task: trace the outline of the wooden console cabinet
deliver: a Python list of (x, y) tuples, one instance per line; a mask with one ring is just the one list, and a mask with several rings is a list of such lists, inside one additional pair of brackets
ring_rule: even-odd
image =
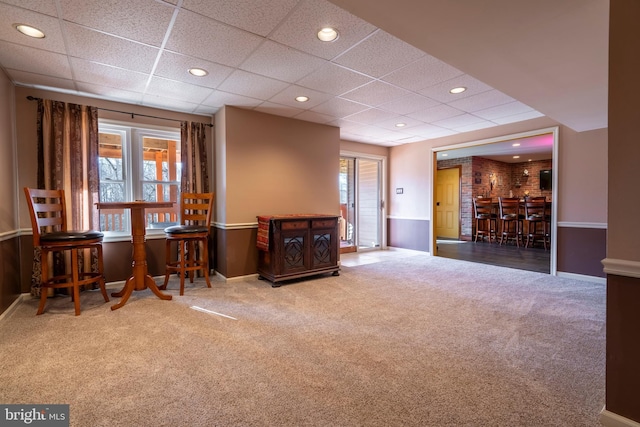
[(338, 216), (326, 215), (288, 215), (286, 216), (259, 217), (259, 227), (264, 227), (262, 232), (266, 235), (268, 227), (268, 244), (264, 245), (258, 252), (258, 270), (259, 278), (271, 281), (274, 288), (280, 286), (279, 282), (318, 274), (331, 272), (335, 275), (339, 275), (339, 249)]

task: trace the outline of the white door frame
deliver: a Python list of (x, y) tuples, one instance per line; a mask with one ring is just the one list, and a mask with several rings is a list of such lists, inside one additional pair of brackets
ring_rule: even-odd
[(558, 170), (559, 160), (558, 156), (559, 136), (559, 126), (553, 127), (486, 139), (451, 145), (435, 147), (431, 148), (432, 176), (432, 201), (430, 204), (430, 229), (431, 237), (429, 245), (429, 250), (432, 255), (436, 244), (434, 213), (435, 187), (435, 181), (437, 169), (437, 163), (436, 156), (437, 152), (487, 144), (505, 141), (506, 140), (531, 137), (543, 134), (553, 134), (554, 139), (552, 157), (552, 187), (554, 190), (552, 194), (552, 210), (551, 233), (552, 237), (551, 241), (550, 258), (550, 275), (557, 275), (557, 229), (558, 217), (557, 213), (558, 203)]
[[(382, 206), (380, 212), (380, 228), (381, 236), (380, 249), (387, 249), (387, 202), (386, 198), (387, 190), (387, 156), (382, 156), (365, 153), (340, 150), (340, 157), (349, 157), (357, 159), (363, 159), (381, 161), (381, 173), (380, 198), (381, 204)], [(358, 251), (379, 250), (376, 248), (368, 249), (364, 249), (359, 248), (357, 240), (358, 214), (356, 208), (356, 232), (354, 236), (354, 242)], [(356, 179), (356, 196), (357, 198), (358, 187), (358, 183)]]

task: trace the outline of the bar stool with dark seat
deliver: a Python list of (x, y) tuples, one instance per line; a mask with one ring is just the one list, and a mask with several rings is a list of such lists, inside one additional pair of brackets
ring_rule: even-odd
[(490, 244), (493, 238), (497, 243), (497, 216), (494, 212), (493, 207), (493, 203), (491, 198), (478, 198), (473, 200), (475, 227), (475, 237), (474, 241), (477, 242), (479, 235), (482, 241), (486, 235), (489, 239)]
[[(166, 267), (164, 284), (159, 289), (166, 289), (171, 273), (178, 273), (180, 280), (180, 295), (184, 295), (184, 281), (187, 274), (193, 284), (195, 271), (201, 271), (205, 278), (207, 287), (211, 288), (209, 276), (209, 253), (208, 248), (211, 218), (213, 209), (214, 193), (182, 193), (180, 209), (181, 224), (174, 226), (165, 229), (166, 241)], [(173, 262), (171, 258), (171, 242), (178, 242), (178, 259)], [(202, 242), (202, 250), (198, 249)]]
[(517, 198), (513, 198), (499, 197), (499, 217), (501, 229), (500, 236), (500, 246), (506, 240), (507, 244), (510, 238), (514, 240), (519, 248), (522, 235), (522, 221), (523, 217), (520, 213), (520, 200)]
[[(47, 289), (54, 288), (73, 288), (72, 298), (75, 308), (75, 315), (80, 315), (80, 298), (79, 294), (81, 286), (97, 283), (106, 302), (109, 301), (105, 286), (105, 282), (103, 274), (103, 256), (102, 247), (103, 233), (92, 230), (67, 230), (67, 221), (65, 196), (63, 190), (55, 190), (33, 189), (24, 187), (28, 204), (32, 226), (34, 247), (39, 247), (41, 251), (41, 296), (37, 316), (43, 313), (47, 298)], [(49, 253), (65, 253), (70, 252), (70, 271), (55, 276), (55, 273), (49, 274)], [(97, 272), (80, 271), (78, 251), (84, 249), (97, 250)]]
[(525, 248), (529, 247), (529, 244), (534, 245), (536, 239), (542, 240), (544, 249), (547, 250), (548, 236), (548, 230), (547, 226), (548, 220), (546, 210), (546, 198), (530, 198), (525, 201), (525, 220), (526, 230), (524, 230), (523, 235), (526, 235), (526, 241)]

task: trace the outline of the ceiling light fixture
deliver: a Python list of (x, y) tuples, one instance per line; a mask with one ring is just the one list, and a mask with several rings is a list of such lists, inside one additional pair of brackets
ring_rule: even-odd
[(14, 26), (17, 30), (23, 34), (33, 38), (44, 38), (45, 34), (40, 30), (34, 27), (28, 25), (22, 24), (15, 24)]
[(513, 143), (512, 146), (514, 147), (518, 147), (522, 144), (518, 143)]
[(301, 102), (307, 102), (309, 99), (309, 97), (305, 96), (297, 96), (295, 99), (296, 101)]
[(395, 127), (402, 127), (406, 126), (406, 123), (397, 123), (396, 122)]
[(447, 153), (443, 153), (442, 156), (442, 157), (446, 157), (449, 155)]
[(518, 155), (512, 157), (515, 159), (519, 159), (521, 157)]
[(451, 94), (458, 94), (463, 92), (467, 90), (467, 88), (465, 87), (454, 87), (456, 88), (452, 88), (450, 91)]
[(202, 77), (208, 75), (208, 71), (205, 70), (200, 68), (192, 68), (187, 71), (191, 74), (198, 77)]
[(329, 27), (325, 27), (318, 31), (317, 36), (319, 40), (326, 42), (331, 42), (336, 40), (339, 36), (338, 32), (336, 29)]

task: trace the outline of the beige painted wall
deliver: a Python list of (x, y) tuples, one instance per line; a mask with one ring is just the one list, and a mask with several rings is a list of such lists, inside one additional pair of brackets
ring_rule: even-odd
[[(232, 107), (225, 107), (226, 139), (225, 143), (226, 167), (225, 187), (217, 197), (224, 198), (226, 225), (256, 223), (256, 215), (290, 214), (295, 213), (339, 214), (339, 190), (338, 186), (340, 141), (338, 128), (330, 126), (308, 122)], [(219, 154), (223, 148), (218, 148)]]
[(4, 73), (0, 70), (0, 185), (0, 197), (2, 201), (0, 204), (0, 233), (15, 231), (17, 226), (15, 218), (16, 201), (18, 197), (18, 193), (16, 189), (14, 162), (15, 144), (13, 136), (14, 88)]
[[(18, 144), (18, 186), (20, 190), (25, 186), (35, 186), (37, 167), (36, 161), (37, 151), (37, 132), (36, 125), (37, 105), (36, 101), (30, 101), (25, 97), (29, 96), (95, 106), (100, 108), (128, 112), (177, 120), (188, 120), (208, 123), (212, 123), (212, 118), (207, 116), (192, 115), (102, 100), (22, 87), (15, 87), (16, 129)], [(126, 122), (136, 125), (168, 126), (179, 127), (179, 121), (170, 121), (140, 116), (131, 117), (131, 115), (100, 110), (98, 117)], [(20, 192), (19, 201), (20, 210), (19, 217), (21, 228), (31, 228), (25, 197)], [(209, 144), (208, 159), (213, 159), (213, 132), (209, 132), (208, 139)], [(211, 183), (213, 182), (213, 173), (209, 172)]]
[[(607, 223), (607, 129), (579, 133), (572, 131), (564, 126), (559, 126), (559, 145), (558, 220), (569, 222), (584, 222)], [(420, 142), (391, 148), (390, 169), (390, 188), (404, 187), (404, 195), (391, 194), (389, 215), (393, 217), (417, 219), (430, 219), (432, 168), (431, 148), (487, 139), (557, 126), (556, 122), (544, 117), (529, 121), (486, 129), (478, 131)]]

